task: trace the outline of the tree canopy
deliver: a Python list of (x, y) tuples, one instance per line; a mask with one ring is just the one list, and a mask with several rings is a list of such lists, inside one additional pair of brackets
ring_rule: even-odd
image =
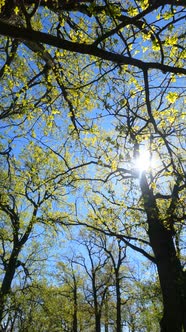
[[(163, 307), (160, 331), (186, 331), (185, 313), (186, 309), (186, 285), (184, 233), (185, 229), (185, 193), (186, 187), (185, 162), (185, 113), (184, 108), (186, 88), (184, 84), (185, 73), (185, 0), (158, 1), (142, 0), (135, 1), (89, 0), (70, 1), (54, 0), (0, 0), (0, 34), (1, 38), (0, 59), (1, 98), (0, 107), (1, 132), (0, 155), (1, 159), (0, 192), (0, 206), (1, 224), (0, 235), (1, 281), (0, 318), (4, 325), (6, 320), (8, 300), (17, 282), (17, 275), (26, 282), (33, 268), (27, 263), (35, 250), (47, 242), (47, 234), (53, 233), (57, 237), (59, 233), (68, 238), (71, 231), (77, 237), (87, 232), (101, 238), (101, 244), (93, 243), (101, 248), (114, 266), (113, 253), (106, 247), (116, 239), (128, 258), (136, 252), (156, 266), (160, 284)], [(102, 309), (106, 310), (106, 299), (111, 298), (109, 289), (117, 289), (117, 281), (113, 282), (117, 269), (112, 269), (112, 286), (105, 278), (107, 266), (100, 259), (99, 264), (103, 292), (101, 299), (96, 298), (96, 288), (100, 285), (94, 285), (94, 309), (96, 332), (100, 332)], [(72, 323), (76, 331), (79, 314), (74, 312), (67, 325)], [(116, 292), (117, 312), (122, 315), (120, 295)], [(122, 332), (121, 316), (116, 323), (117, 332)], [(38, 242), (29, 248), (31, 240), (38, 236)], [(71, 275), (76, 287), (75, 271), (72, 267)], [(91, 259), (91, 241), (87, 247)], [(82, 297), (76, 293), (73, 302)], [(41, 293), (46, 291), (46, 296), (50, 289), (41, 289)], [(54, 295), (58, 288), (55, 284)], [(119, 293), (122, 286), (118, 284)]]

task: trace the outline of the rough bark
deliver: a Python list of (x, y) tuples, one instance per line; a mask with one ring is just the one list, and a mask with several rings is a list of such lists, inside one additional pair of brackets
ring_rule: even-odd
[(159, 216), (157, 205), (151, 189), (149, 188), (145, 174), (143, 174), (141, 178), (141, 188), (144, 201), (144, 205), (147, 216), (149, 238), (156, 260), (157, 267), (162, 293), (164, 309), (163, 317), (160, 324), (161, 326), (161, 332), (179, 332), (186, 331), (184, 326), (185, 306), (185, 296), (184, 275), (181, 264), (177, 255), (174, 243), (172, 232), (165, 226), (163, 224)]
[(17, 260), (20, 250), (21, 249), (17, 246), (14, 246), (8, 263), (6, 267), (6, 270), (1, 287), (0, 294), (0, 323), (2, 320), (4, 315), (4, 311), (6, 303), (6, 298), (11, 288), (11, 284), (13, 280), (15, 273), (17, 264)]

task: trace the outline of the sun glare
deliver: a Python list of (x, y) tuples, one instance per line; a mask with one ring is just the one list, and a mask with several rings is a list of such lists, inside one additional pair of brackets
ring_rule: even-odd
[(141, 171), (141, 172), (146, 171), (151, 167), (152, 167), (152, 161), (151, 156), (149, 152), (150, 151), (145, 150), (144, 151), (140, 151), (140, 154), (138, 158), (134, 160), (135, 168), (136, 168)]

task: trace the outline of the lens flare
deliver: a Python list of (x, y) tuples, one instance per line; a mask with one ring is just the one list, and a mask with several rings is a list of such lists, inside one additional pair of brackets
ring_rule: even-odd
[(136, 170), (137, 168), (140, 172), (147, 171), (150, 167), (151, 169), (152, 163), (151, 156), (150, 152), (146, 150), (142, 150), (142, 152), (141, 150), (139, 156), (134, 162)]

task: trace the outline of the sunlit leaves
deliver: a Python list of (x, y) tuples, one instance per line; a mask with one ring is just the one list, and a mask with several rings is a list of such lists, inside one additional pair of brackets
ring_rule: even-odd
[[(47, 237), (49, 226), (56, 235), (60, 226), (77, 224), (86, 225), (90, 228), (128, 241), (127, 245), (134, 244), (152, 254), (151, 248), (148, 243), (148, 227), (149, 215), (157, 212), (156, 218), (165, 228), (170, 230), (170, 219), (173, 215), (176, 231), (182, 229), (184, 213), (184, 175), (183, 156), (185, 151), (184, 140), (184, 118), (183, 109), (185, 89), (182, 83), (182, 76), (177, 74), (182, 66), (184, 57), (184, 37), (182, 24), (184, 11), (175, 4), (164, 6), (159, 2), (152, 4), (148, 1), (142, 0), (136, 3), (132, 1), (115, 3), (107, 1), (76, 4), (72, 1), (62, 5), (49, 1), (39, 3), (29, 23), (35, 31), (48, 33), (49, 41), (54, 37), (59, 43), (58, 47), (44, 45), (37, 40), (30, 41), (19, 38), (13, 59), (10, 60), (13, 44), (11, 39), (2, 38), (1, 59), (1, 99), (2, 129), (1, 138), (3, 142), (0, 152), (2, 160), (1, 189), (1, 211), (2, 225), (6, 225), (5, 230), (0, 233), (1, 238), (8, 244), (16, 237), (21, 240), (27, 229), (30, 236), (33, 230), (44, 229)], [(140, 191), (141, 172), (138, 162), (140, 155), (145, 159), (141, 165), (146, 165), (150, 158), (151, 163), (149, 167), (144, 166), (149, 196)], [(55, 297), (48, 303), (49, 292), (45, 289), (41, 295), (50, 315), (54, 316)], [(26, 20), (21, 8), (15, 5), (13, 15), (22, 20), (25, 26)], [(149, 205), (153, 202), (156, 208), (149, 211), (144, 203), (150, 196)], [(12, 223), (12, 212), (19, 217), (17, 223)], [(45, 316), (42, 322), (50, 330), (48, 320)], [(70, 305), (67, 300), (63, 313), (69, 317), (66, 310)], [(72, 51), (62, 49), (64, 45), (70, 45)], [(177, 183), (179, 187), (177, 194), (173, 192)], [(70, 292), (66, 285), (62, 291)], [(38, 320), (38, 313), (35, 313), (34, 321)], [(28, 11), (34, 8), (28, 4)], [(85, 53), (80, 54), (82, 46)], [(5, 2), (0, 1), (1, 8)]]
[(162, 17), (166, 20), (167, 20), (171, 19), (174, 15), (174, 11), (167, 11), (163, 13)]
[(16, 15), (18, 15), (20, 11), (18, 6), (17, 5), (14, 9), (15, 16)]
[(134, 16), (138, 14), (138, 9), (134, 7), (129, 7), (128, 10), (129, 15), (133, 17)]
[(142, 10), (145, 10), (149, 5), (149, 0), (139, 0), (138, 2), (140, 7), (141, 7)]
[(0, 13), (2, 9), (2, 8), (5, 4), (5, 1), (7, 0), (1, 0), (0, 3)]
[(169, 92), (166, 97), (166, 98), (169, 102), (173, 104), (173, 102), (174, 104), (177, 99), (178, 99), (179, 95), (177, 92)]

